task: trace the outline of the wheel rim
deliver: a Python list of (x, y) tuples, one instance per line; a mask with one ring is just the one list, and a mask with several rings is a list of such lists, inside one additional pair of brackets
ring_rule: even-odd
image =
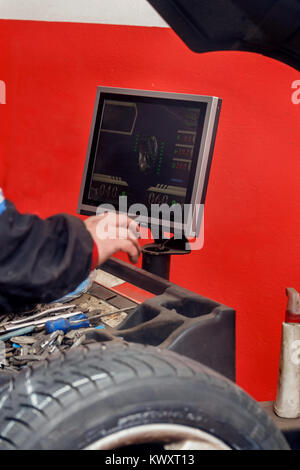
[(230, 447), (222, 441), (211, 434), (197, 429), (185, 426), (172, 424), (150, 424), (148, 425), (143, 425), (120, 431), (100, 439), (88, 446), (85, 450), (115, 450), (132, 446), (148, 444), (161, 444), (165, 450), (230, 450)]

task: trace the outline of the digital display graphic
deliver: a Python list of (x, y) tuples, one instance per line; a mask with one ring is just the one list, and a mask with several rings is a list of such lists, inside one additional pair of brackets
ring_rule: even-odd
[(101, 93), (95, 127), (90, 163), (84, 197), (84, 203), (92, 205), (99, 205), (104, 202), (118, 207), (119, 196), (127, 196), (129, 204), (142, 203), (150, 208), (151, 204), (161, 204), (165, 203), (169, 205), (188, 203), (190, 198), (189, 189), (189, 183), (194, 180), (195, 171), (199, 156), (199, 151), (206, 113), (207, 103), (178, 100), (166, 100), (159, 98), (138, 96), (118, 95), (107, 93)]

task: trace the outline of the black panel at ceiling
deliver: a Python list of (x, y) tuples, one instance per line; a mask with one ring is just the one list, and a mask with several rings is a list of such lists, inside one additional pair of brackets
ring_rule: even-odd
[(245, 51), (259, 53), (274, 58), (300, 70), (300, 0), (147, 0), (181, 38), (191, 50), (199, 53), (203, 52), (227, 50)]

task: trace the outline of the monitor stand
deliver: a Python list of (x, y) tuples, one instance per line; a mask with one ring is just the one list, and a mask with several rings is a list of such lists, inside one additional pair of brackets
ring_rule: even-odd
[(143, 257), (142, 258), (142, 268), (147, 271), (151, 273), (159, 276), (169, 280), (170, 271), (171, 255), (180, 255), (189, 254), (191, 250), (188, 243), (188, 240), (184, 236), (180, 239), (176, 238), (165, 239), (161, 238), (161, 239), (154, 240), (154, 243), (145, 245), (142, 248)]

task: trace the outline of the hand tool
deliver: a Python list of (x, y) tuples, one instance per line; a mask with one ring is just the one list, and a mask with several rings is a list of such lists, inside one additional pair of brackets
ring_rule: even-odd
[(3, 318), (2, 319), (0, 323), (0, 327), (5, 324), (9, 322), (9, 317), (10, 319), (11, 315), (7, 315)]
[(53, 333), (47, 336), (43, 335), (40, 339), (36, 340), (34, 344), (29, 348), (30, 354), (41, 354), (44, 350), (49, 348), (55, 343), (59, 336), (63, 335), (65, 334), (61, 331), (58, 330)]
[(46, 352), (42, 353), (44, 354), (38, 355), (32, 354), (32, 355), (16, 356), (14, 356), (14, 361), (18, 362), (22, 362), (26, 363), (30, 361), (42, 361), (44, 360), (48, 357), (48, 353)]
[[(105, 313), (101, 313), (97, 314), (99, 312), (101, 312), (101, 310), (97, 310), (88, 312), (88, 314), (93, 314), (91, 315), (93, 316), (88, 316), (88, 320), (91, 322), (92, 321), (106, 317), (112, 316), (116, 314), (122, 313), (132, 309), (136, 307), (128, 307), (126, 308), (121, 309), (111, 312)], [(100, 329), (104, 329), (104, 325), (97, 325), (95, 326), (91, 325), (92, 327)], [(93, 315), (95, 312), (96, 314), (97, 315)]]
[(14, 320), (1, 324), (1, 327), (6, 325), (7, 324), (17, 324), (26, 322), (37, 319), (50, 314), (52, 313), (59, 312), (64, 310), (68, 310), (72, 308), (76, 307), (76, 305), (71, 305), (67, 306), (64, 306), (48, 309), (38, 313), (29, 317), (25, 317), (21, 319), (17, 320)]
[(13, 337), (22, 336), (30, 333), (34, 331), (35, 330), (35, 326), (30, 326), (24, 327), (20, 329), (13, 329), (15, 330), (11, 332), (3, 335), (0, 335), (0, 341), (6, 341), (12, 338)]
[(48, 321), (45, 325), (46, 333), (49, 334), (54, 332), (58, 330), (62, 331), (66, 333), (72, 330), (76, 330), (82, 328), (87, 328), (91, 325), (86, 314), (80, 314), (70, 317), (69, 319), (61, 318), (54, 320)]
[(30, 345), (34, 344), (37, 340), (34, 336), (24, 336), (20, 335), (22, 336), (14, 336), (9, 340), (13, 343), (16, 343), (22, 345)]
[[(137, 307), (134, 306), (132, 307), (128, 307), (120, 309), (106, 313), (103, 313), (91, 316), (92, 317), (87, 317), (90, 319), (88, 320), (93, 320), (97, 318), (100, 318), (110, 316), (128, 311), (129, 310), (131, 310)], [(90, 314), (96, 313), (98, 311), (89, 311), (91, 312), (87, 312)]]
[(86, 336), (84, 334), (78, 338), (73, 344), (70, 349), (73, 349), (79, 346), (86, 340)]
[[(49, 317), (42, 319), (34, 321), (23, 323), (20, 325), (14, 325), (2, 326), (2, 332), (15, 330), (22, 326), (22, 328), (29, 326), (37, 326), (45, 324), (48, 321), (54, 320), (60, 318), (67, 318), (71, 317), (75, 315), (82, 314), (81, 310), (76, 312), (71, 312), (66, 314), (55, 316)], [(0, 331), (1, 333), (1, 328)], [(1, 335), (0, 338), (1, 340)]]

